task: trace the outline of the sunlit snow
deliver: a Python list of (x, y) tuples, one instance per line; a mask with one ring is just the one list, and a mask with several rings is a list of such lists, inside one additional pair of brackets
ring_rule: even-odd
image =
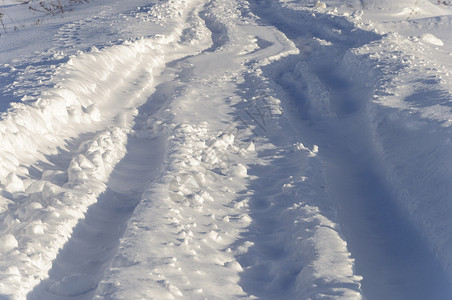
[(430, 0), (322, 0), (61, 0), (27, 1), (5, 0), (0, 2), (0, 299), (312, 299), (439, 300), (452, 299), (452, 197), (452, 2)]

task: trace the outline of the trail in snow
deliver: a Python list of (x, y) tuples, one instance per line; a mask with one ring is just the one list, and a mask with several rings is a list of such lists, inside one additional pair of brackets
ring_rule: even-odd
[(325, 165), (330, 192), (338, 205), (338, 218), (352, 254), (356, 261), (356, 272), (364, 276), (362, 283), (363, 294), (369, 299), (443, 299), (452, 292), (447, 276), (442, 267), (428, 247), (425, 241), (401, 212), (395, 201), (373, 166), (369, 165), (368, 158), (365, 154), (363, 162), (362, 156), (349, 151), (340, 152), (331, 141), (321, 157), (325, 159)]
[[(362, 283), (363, 294), (369, 299), (443, 299), (452, 292), (449, 280), (443, 268), (423, 238), (410, 222), (406, 214), (401, 209), (388, 187), (388, 183), (378, 169), (379, 164), (375, 147), (372, 143), (366, 112), (366, 99), (361, 97), (369, 94), (364, 87), (357, 87), (355, 83), (349, 81), (334, 67), (325, 67), (314, 65), (311, 70), (321, 81), (329, 92), (332, 103), (339, 103), (334, 110), (339, 119), (329, 122), (319, 122), (320, 126), (302, 124), (301, 131), (307, 133), (305, 137), (323, 149), (321, 156), (324, 161), (324, 168), (331, 197), (335, 199), (338, 209), (338, 218), (353, 256), (356, 260), (356, 272), (364, 276)], [(355, 95), (361, 95), (358, 99)]]
[[(303, 170), (303, 165), (294, 164), (293, 178), (284, 172), (284, 167), (298, 159), (317, 162), (314, 152), (300, 146), (293, 146), (285, 139), (276, 146), (266, 141), (283, 135), (280, 127), (281, 109), (268, 80), (261, 76), (261, 67), (297, 51), (286, 37), (271, 27), (263, 27), (255, 22), (245, 3), (213, 1), (205, 6), (201, 15), (212, 34), (213, 45), (202, 53), (180, 61), (172, 67), (179, 70), (176, 82), (181, 88), (171, 105), (173, 128), (170, 140), (170, 154), (162, 181), (149, 189), (136, 211), (121, 242), (117, 257), (122, 263), (110, 267), (96, 292), (100, 298), (119, 297), (205, 297), (235, 298), (263, 294), (255, 287), (260, 284), (267, 285), (266, 294), (303, 298), (321, 294), (359, 298), (359, 276), (353, 275), (352, 260), (332, 221), (321, 214), (314, 199), (309, 199), (300, 192), (303, 174), (311, 176), (310, 171)], [(263, 175), (266, 169), (282, 154), (292, 156), (277, 174)], [(276, 176), (281, 176), (279, 183), (261, 191), (260, 183), (253, 184), (247, 180), (258, 176), (271, 181)], [(268, 190), (273, 190), (275, 197), (268, 196), (268, 206), (279, 207), (262, 215), (257, 204)], [(293, 228), (279, 239), (260, 230), (259, 226), (265, 226), (271, 233)], [(282, 214), (280, 220), (270, 224), (263, 224), (278, 213)], [(270, 150), (267, 156), (255, 157), (255, 145), (258, 151)], [(269, 271), (267, 280), (259, 279), (264, 271)], [(143, 249), (150, 249), (150, 256), (143, 255)], [(287, 196), (287, 202), (280, 199), (279, 194)], [(329, 240), (331, 245), (317, 242), (321, 240)], [(311, 175), (314, 182), (320, 179), (318, 175)], [(250, 226), (250, 216), (256, 217)], [(199, 119), (210, 121), (199, 124)]]
[[(319, 155), (321, 159), (329, 194), (338, 209), (338, 221), (352, 255), (356, 260), (355, 265), (356, 273), (363, 276), (362, 285), (363, 295), (368, 299), (443, 299), (452, 292), (448, 278), (442, 267), (421, 236), (415, 229), (397, 204), (377, 166), (378, 162), (366, 123), (365, 106), (361, 105), (362, 99), (355, 99), (359, 103), (354, 103), (352, 98), (344, 92), (344, 86), (356, 88), (353, 84), (331, 75), (338, 72), (334, 69), (326, 69), (322, 67), (318, 78), (329, 92), (332, 101), (340, 104), (334, 110), (339, 119), (331, 120), (318, 120), (294, 121), (295, 126), (299, 129), (301, 137), (310, 144), (317, 144), (320, 149)], [(300, 108), (298, 94), (289, 91), (289, 96), (298, 112)], [(342, 82), (342, 86), (337, 86), (337, 82)], [(306, 79), (299, 77), (300, 82)], [(359, 95), (367, 94), (360, 91)], [(315, 72), (316, 66), (311, 71)]]
[[(295, 59), (290, 57), (281, 69), (271, 67), (269, 73), (277, 83), (283, 87), (291, 102), (285, 110), (292, 108), (295, 112), (291, 114), (293, 124), (302, 140), (319, 146), (323, 169), (326, 176), (328, 192), (338, 209), (338, 221), (342, 226), (342, 231), (349, 245), (349, 249), (356, 260), (356, 272), (364, 277), (362, 284), (364, 296), (369, 299), (443, 299), (452, 292), (447, 276), (442, 267), (423, 239), (401, 211), (378, 170), (378, 159), (373, 145), (366, 113), (366, 102), (370, 91), (349, 81), (339, 68), (335, 67), (349, 47), (355, 47), (368, 42), (373, 38), (371, 34), (357, 31), (341, 36), (350, 26), (347, 21), (319, 15), (319, 21), (309, 12), (287, 10), (279, 14), (273, 10), (262, 10), (261, 16), (287, 34), (301, 50), (302, 54)], [(313, 38), (324, 40), (331, 44), (318, 45)], [(257, 1), (254, 10), (259, 13), (261, 9)], [(317, 21), (318, 25), (307, 25)], [(300, 122), (300, 115), (306, 120)], [(342, 31), (334, 34), (334, 29)], [(280, 72), (275, 75), (274, 70)]]
[(42, 282), (26, 297), (30, 299), (62, 299), (66, 298), (91, 299), (94, 295), (94, 291), (117, 250), (120, 238), (123, 234), (128, 220), (132, 215), (135, 208), (140, 201), (145, 188), (160, 175), (165, 152), (166, 136), (162, 131), (158, 131), (153, 135), (141, 130), (152, 117), (152, 112), (159, 112), (166, 101), (157, 101), (161, 98), (160, 89), (165, 90), (165, 84), (162, 88), (157, 87), (156, 91), (146, 104), (140, 108), (141, 113), (137, 115), (133, 134), (128, 138), (127, 153), (121, 161), (116, 165), (111, 174), (106, 189), (94, 205), (90, 206), (84, 218), (75, 227), (70, 239), (60, 251), (49, 273), (49, 278)]
[[(146, 187), (159, 178), (163, 162), (167, 151), (166, 146), (167, 136), (163, 124), (166, 120), (161, 120), (163, 111), (167, 108), (174, 92), (174, 73), (171, 66), (184, 59), (168, 62), (166, 69), (154, 82), (162, 81), (145, 104), (139, 108), (138, 114), (134, 119), (135, 125), (129, 135), (125, 155), (112, 171), (107, 184), (107, 189), (100, 195), (95, 204), (90, 207), (81, 221), (75, 227), (71, 237), (54, 261), (53, 266), (49, 273), (49, 278), (42, 282), (26, 297), (30, 299), (60, 299), (65, 298), (92, 299), (105, 270), (112, 265), (121, 264), (117, 259), (113, 261), (118, 250), (119, 241), (125, 230), (128, 221), (133, 214), (135, 208), (140, 202)], [(196, 30), (196, 24), (183, 33), (182, 40), (187, 43), (194, 42), (190, 30)], [(121, 95), (126, 102), (129, 91)], [(139, 81), (130, 83), (140, 89)], [(124, 122), (120, 116), (116, 122)], [(150, 79), (143, 75), (145, 81)]]
[(68, 298), (85, 299), (92, 299), (97, 284), (117, 247), (118, 240), (123, 232), (126, 223), (138, 201), (135, 197), (125, 194), (115, 193), (108, 189), (98, 198), (97, 203), (90, 207), (83, 221), (79, 222), (73, 231), (71, 238), (60, 251), (49, 273), (49, 278), (43, 281), (28, 294), (27, 299), (64, 299)]
[[(184, 48), (182, 42), (178, 43), (186, 24), (177, 20), (188, 16), (175, 12), (176, 6), (164, 7), (162, 11), (176, 15), (176, 20), (168, 18), (164, 21), (169, 23), (166, 34), (153, 38), (133, 40), (99, 50), (95, 48), (87, 54), (80, 53), (58, 69), (54, 77), (55, 87), (42, 91), (42, 97), (30, 102), (13, 105), (4, 121), (12, 125), (1, 125), (6, 129), (2, 155), (11, 157), (2, 161), (2, 173), (12, 173), (1, 180), (7, 192), (1, 199), (2, 211), (2, 248), (6, 257), (16, 257), (20, 262), (10, 259), (3, 259), (1, 263), (4, 270), (0, 284), (0, 291), (5, 297), (22, 298), (46, 275), (57, 253), (71, 234), (72, 228), (83, 215), (89, 205), (95, 203), (100, 194), (105, 191), (105, 184), (114, 166), (126, 153), (125, 145), (130, 128), (137, 113), (136, 107), (143, 103), (155, 84), (154, 76), (158, 75), (165, 60), (173, 60), (197, 51), (195, 34), (192, 38), (190, 30), (197, 30), (196, 25), (190, 27), (183, 38), (190, 49)], [(29, 145), (17, 148), (17, 141), (7, 142), (7, 132), (16, 128), (14, 124), (18, 119), (20, 124), (21, 143)], [(80, 147), (70, 153), (61, 152), (58, 147), (65, 147), (66, 140), (78, 137)], [(61, 285), (54, 285), (57, 293), (67, 293), (71, 288), (64, 277)], [(153, 119), (147, 115), (145, 133), (153, 130)], [(35, 164), (43, 167), (37, 172), (30, 172), (36, 168), (27, 164)], [(119, 194), (124, 194), (122, 185), (111, 190), (119, 189)], [(81, 286), (93, 284), (89, 281), (81, 282)], [(127, 177), (127, 187), (134, 189), (134, 183), (129, 184)], [(67, 159), (61, 159), (61, 153), (67, 154)], [(21, 234), (26, 229), (31, 236)], [(93, 130), (93, 134), (83, 134)], [(116, 240), (121, 235), (117, 231)], [(154, 26), (158, 32), (161, 28)], [(14, 155), (18, 158), (11, 160)], [(52, 163), (46, 164), (47, 159)]]

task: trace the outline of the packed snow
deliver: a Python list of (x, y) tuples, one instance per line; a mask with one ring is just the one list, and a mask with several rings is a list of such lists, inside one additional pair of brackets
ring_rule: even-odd
[(2, 0), (0, 8), (0, 299), (389, 299), (452, 299), (452, 150), (452, 2), (430, 0), (324, 0), (84, 0), (36, 1)]

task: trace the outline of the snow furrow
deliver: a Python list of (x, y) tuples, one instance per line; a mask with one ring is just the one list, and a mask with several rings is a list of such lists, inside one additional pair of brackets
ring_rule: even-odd
[[(173, 98), (170, 109), (172, 116), (169, 123), (169, 155), (164, 166), (164, 174), (161, 180), (148, 188), (128, 225), (126, 232), (120, 244), (119, 251), (96, 292), (99, 298), (110, 298), (125, 299), (131, 296), (135, 298), (212, 297), (245, 296), (238, 283), (241, 268), (234, 258), (234, 249), (230, 246), (242, 229), (250, 222), (243, 208), (246, 202), (235, 197), (236, 192), (246, 189), (243, 183), (247, 168), (238, 163), (241, 152), (244, 156), (247, 150), (238, 148), (235, 144), (235, 136), (228, 131), (230, 119), (225, 112), (231, 109), (223, 102), (225, 97), (230, 97), (234, 79), (238, 77), (236, 69), (241, 65), (225, 66), (221, 58), (227, 53), (211, 52), (218, 44), (213, 40), (214, 47), (199, 55), (180, 60), (170, 66), (176, 72), (176, 91), (168, 91), (168, 97)], [(203, 121), (203, 115), (207, 116), (212, 105), (222, 112), (217, 123)], [(204, 16), (213, 5), (206, 5), (200, 16)], [(203, 76), (203, 69), (210, 68), (209, 76)], [(231, 48), (228, 44), (229, 52), (239, 51), (241, 47)], [(229, 10), (233, 5), (218, 8)], [(223, 276), (211, 276), (212, 272)], [(221, 34), (231, 34), (227, 30)]]
[[(259, 150), (259, 157), (263, 162), (254, 164), (249, 168), (249, 173), (257, 176), (250, 182), (249, 189), (254, 191), (249, 203), (250, 216), (253, 221), (244, 237), (252, 243), (247, 252), (239, 256), (238, 260), (245, 269), (241, 277), (241, 284), (247, 293), (264, 299), (313, 299), (327, 297), (342, 299), (361, 299), (360, 282), (362, 278), (354, 272), (354, 261), (351, 257), (346, 242), (342, 239), (340, 228), (336, 223), (335, 217), (336, 213), (335, 207), (325, 189), (325, 181), (317, 146), (306, 147), (301, 141), (302, 136), (294, 130), (285, 115), (279, 115), (281, 111), (270, 114), (271, 118), (266, 114), (264, 136), (274, 143), (264, 143)], [(267, 97), (281, 97), (280, 90), (272, 81), (265, 77), (250, 74), (249, 81), (244, 83), (247, 87), (252, 87), (253, 93), (262, 93)], [(263, 98), (261, 105), (268, 105), (269, 99)], [(287, 109), (286, 105), (282, 104), (283, 108)]]
[(52, 169), (44, 171), (40, 179), (29, 179), (27, 188), (19, 197), (15, 196), (15, 205), (10, 207), (12, 211), (3, 220), (3, 228), (2, 246), (10, 260), (2, 260), (2, 267), (5, 271), (2, 275), (2, 293), (14, 299), (23, 299), (27, 291), (45, 277), (53, 259), (60, 248), (68, 238), (78, 219), (82, 217), (88, 206), (96, 201), (97, 196), (104, 190), (104, 182), (113, 165), (124, 155), (125, 150), (123, 145), (126, 141), (126, 134), (123, 129), (116, 128), (100, 132), (91, 140), (86, 142), (70, 161), (69, 166), (67, 170)]
[[(327, 189), (338, 210), (338, 220), (353, 256), (356, 260), (356, 272), (363, 276), (362, 287), (364, 296), (369, 299), (439, 299), (450, 294), (449, 280), (440, 263), (430, 250), (425, 238), (415, 229), (405, 210), (401, 209), (398, 199), (394, 196), (393, 189), (399, 189), (397, 177), (390, 181), (385, 179), (382, 170), (387, 166), (388, 160), (382, 160), (374, 141), (375, 112), (370, 101), (375, 87), (371, 78), (373, 68), (363, 68), (363, 63), (356, 56), (352, 62), (343, 63), (344, 56), (353, 53), (353, 46), (365, 50), (368, 43), (380, 38), (372, 32), (362, 31), (349, 19), (306, 8), (287, 5), (279, 7), (275, 4), (264, 10), (257, 1), (254, 11), (262, 11), (261, 16), (287, 34), (301, 50), (302, 55), (289, 59), (279, 67), (268, 69), (269, 74), (284, 90), (296, 113), (292, 114), (293, 123), (305, 141), (318, 146), (326, 179)], [(399, 283), (396, 287), (392, 285), (395, 279)], [(391, 145), (397, 144), (392, 140)]]
[[(127, 221), (131, 216), (136, 206), (140, 202), (142, 193), (147, 185), (154, 180), (159, 174), (164, 155), (166, 135), (156, 130), (156, 136), (152, 136), (150, 132), (136, 131), (128, 140), (126, 154), (115, 167), (110, 176), (106, 189), (99, 197), (94, 205), (90, 206), (83, 219), (76, 226), (70, 239), (59, 253), (49, 273), (49, 278), (41, 283), (28, 295), (27, 299), (61, 299), (65, 297), (75, 297), (79, 299), (91, 299), (105, 269), (109, 264), (117, 249), (117, 245), (124, 231)], [(146, 114), (150, 111), (146, 110)]]
[[(445, 67), (431, 61), (425, 54), (430, 46), (411, 42), (397, 35), (388, 35), (381, 44), (377, 43), (357, 49), (346, 56), (346, 64), (356, 66), (350, 69), (357, 74), (354, 78), (358, 81), (365, 79), (373, 91), (373, 98), (369, 105), (371, 133), (379, 157), (382, 162), (379, 169), (391, 184), (391, 192), (400, 207), (408, 214), (408, 218), (428, 243), (431, 250), (437, 256), (443, 267), (448, 273), (449, 281), (452, 280), (452, 271), (451, 267), (452, 257), (448, 250), (451, 243), (450, 233), (452, 229), (444, 216), (449, 215), (451, 208), (448, 199), (451, 189), (449, 179), (452, 175), (448, 162), (452, 159), (449, 142), (451, 113), (450, 108), (451, 91), (446, 80), (448, 72)], [(367, 56), (369, 50), (383, 47), (385, 43), (394, 43), (395, 38), (399, 45), (379, 56)], [(379, 74), (372, 72), (362, 74), (361, 69), (379, 69)], [(402, 52), (401, 57), (393, 54)]]

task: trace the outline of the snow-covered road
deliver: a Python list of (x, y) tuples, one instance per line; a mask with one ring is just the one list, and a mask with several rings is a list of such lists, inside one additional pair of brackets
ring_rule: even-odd
[(101, 0), (70, 6), (71, 11), (52, 18), (15, 1), (3, 1), (0, 7), (7, 14), (0, 52), (1, 89), (0, 154), (0, 299), (228, 299), (243, 298), (288, 299), (449, 299), (452, 295), (452, 224), (451, 144), (452, 42), (452, 7), (432, 1), (401, 1), (395, 4), (385, 0), (339, 1), (204, 0), (126, 1)]
[[(355, 265), (356, 272), (363, 276), (362, 289), (368, 299), (444, 299), (445, 295), (452, 295), (450, 283), (441, 265), (430, 251), (422, 238), (401, 210), (390, 190), (391, 183), (386, 181), (379, 168), (381, 162), (375, 149), (367, 102), (373, 91), (368, 85), (350, 80), (343, 67), (339, 65), (341, 59), (350, 49), (360, 47), (381, 38), (376, 34), (357, 29), (340, 17), (315, 16), (308, 11), (295, 12), (287, 8), (278, 14), (274, 4), (263, 10), (260, 2), (255, 8), (269, 23), (274, 25), (294, 41), (299, 49), (309, 48), (310, 50), (281, 62), (285, 67), (278, 72), (274, 72), (274, 67), (270, 66), (270, 76), (284, 88), (288, 100), (296, 112), (291, 114), (291, 119), (301, 139), (311, 144), (317, 144), (322, 151), (320, 155), (329, 193), (338, 210), (337, 220), (342, 226), (342, 232), (349, 245), (349, 249), (356, 260)], [(315, 44), (320, 40), (335, 41), (325, 50)], [(316, 23), (316, 17), (321, 20), (313, 31), (308, 25)], [(333, 32), (339, 28), (341, 33)]]

